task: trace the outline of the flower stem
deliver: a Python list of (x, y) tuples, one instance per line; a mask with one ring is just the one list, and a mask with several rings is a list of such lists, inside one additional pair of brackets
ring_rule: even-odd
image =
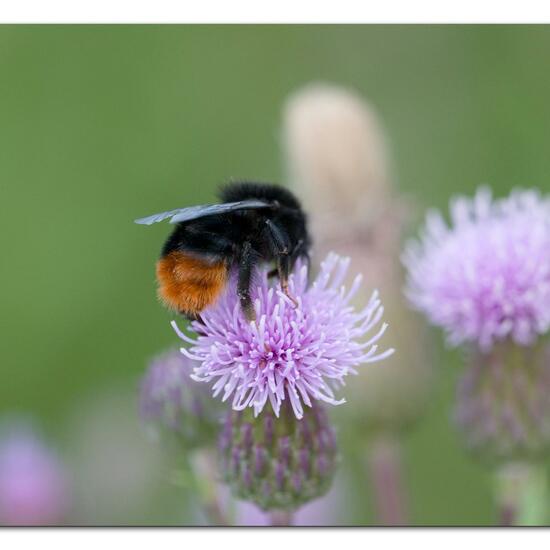
[(408, 517), (406, 501), (406, 493), (403, 483), (401, 471), (401, 452), (398, 440), (387, 434), (381, 434), (374, 438), (369, 445), (368, 454), (368, 463), (373, 486), (377, 520), (377, 524), (392, 526), (408, 524)]
[(526, 463), (509, 463), (499, 468), (496, 473), (495, 490), (499, 524), (504, 526), (537, 525), (546, 525), (547, 478), (543, 468), (538, 465)]
[(270, 513), (271, 526), (276, 526), (280, 527), (291, 526), (293, 522), (293, 516), (292, 512), (283, 510), (275, 510)]
[(194, 452), (190, 457), (191, 468), (195, 479), (195, 485), (203, 506), (204, 512), (208, 520), (211, 525), (227, 525), (229, 524), (218, 498), (216, 481), (218, 477), (215, 459), (210, 450), (200, 450)]

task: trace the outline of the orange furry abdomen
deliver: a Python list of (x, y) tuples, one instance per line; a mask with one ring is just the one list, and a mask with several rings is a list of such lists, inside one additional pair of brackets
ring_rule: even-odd
[(224, 262), (210, 263), (202, 259), (188, 255), (178, 251), (174, 251), (157, 261), (157, 279), (159, 284), (158, 295), (167, 307), (189, 315), (196, 315), (207, 306), (215, 302), (222, 290), (227, 280), (227, 268)]

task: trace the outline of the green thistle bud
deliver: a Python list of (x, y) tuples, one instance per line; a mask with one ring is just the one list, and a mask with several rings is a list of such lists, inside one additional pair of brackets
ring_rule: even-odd
[(257, 418), (253, 417), (252, 411), (228, 411), (219, 439), (220, 467), (223, 478), (230, 486), (236, 498), (254, 502), (264, 510), (294, 510), (307, 502), (323, 495), (329, 490), (335, 471), (337, 459), (336, 437), (324, 408), (316, 402), (312, 408), (307, 408), (302, 419), (296, 418), (289, 404), (285, 400), (278, 419), (271, 410), (266, 410)]
[(528, 460), (540, 458), (550, 451), (550, 348), (534, 347), (521, 347), (511, 343), (496, 345), (491, 352), (484, 354), (478, 353), (472, 356), (470, 365), (458, 385), (455, 418), (458, 429), (464, 436), (467, 446), (484, 460), (498, 463), (513, 460)]

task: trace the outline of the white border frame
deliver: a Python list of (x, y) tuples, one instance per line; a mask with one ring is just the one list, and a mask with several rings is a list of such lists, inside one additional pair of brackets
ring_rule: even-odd
[(550, 2), (543, 0), (526, 0), (512, 2), (508, 0), (464, 0), (453, 2), (441, 0), (381, 0), (377, 2), (364, 0), (153, 0), (3, 0), (0, 6), (0, 22), (9, 23), (267, 23), (519, 23), (550, 22)]

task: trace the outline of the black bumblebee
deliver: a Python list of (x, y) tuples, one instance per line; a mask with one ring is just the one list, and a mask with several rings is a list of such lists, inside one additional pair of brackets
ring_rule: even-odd
[(290, 191), (277, 185), (248, 182), (227, 184), (220, 192), (221, 204), (205, 205), (173, 210), (136, 220), (136, 223), (148, 225), (170, 218), (170, 223), (178, 224), (164, 245), (156, 268), (159, 298), (169, 307), (190, 318), (197, 318), (203, 309), (216, 301), (228, 280), (230, 271), (235, 267), (238, 272), (238, 294), (242, 308), (248, 321), (255, 318), (250, 292), (251, 278), (257, 264), (274, 262), (276, 268), (269, 274), (278, 275), (283, 292), (294, 301), (288, 290), (288, 278), (294, 264), (300, 256), (309, 261), (310, 238), (307, 230), (306, 217), (299, 202)]

